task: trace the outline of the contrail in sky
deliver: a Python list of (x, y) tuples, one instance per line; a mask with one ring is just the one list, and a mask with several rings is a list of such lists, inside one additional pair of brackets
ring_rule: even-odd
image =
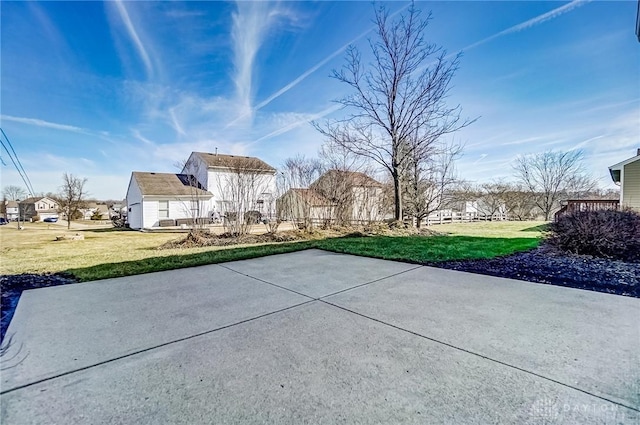
[(122, 1), (120, 0), (116, 0), (114, 3), (127, 30), (136, 47), (141, 58), (146, 68), (148, 76), (151, 76), (153, 72), (151, 61), (147, 52), (138, 35), (126, 9)]
[(569, 12), (587, 3), (592, 0), (574, 0), (569, 3), (516, 25), (499, 32), (463, 48), (462, 51), (470, 50), (471, 49), (500, 37), (525, 30)]
[[(270, 103), (274, 100), (290, 90), (337, 56), (346, 50), (350, 46), (365, 36), (373, 30), (376, 26), (372, 26), (339, 48), (303, 73), (295, 79), (267, 98), (255, 106), (251, 112), (246, 111), (235, 119), (226, 125), (225, 129), (233, 125), (251, 113), (262, 108)], [(399, 13), (410, 5), (408, 3), (389, 16), (392, 17)]]

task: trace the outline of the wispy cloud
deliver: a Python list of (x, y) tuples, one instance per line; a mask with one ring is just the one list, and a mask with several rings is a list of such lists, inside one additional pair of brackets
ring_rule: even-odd
[(114, 4), (126, 28), (129, 35), (132, 40), (141, 59), (144, 64), (147, 74), (150, 78), (153, 74), (153, 68), (150, 57), (137, 32), (136, 29), (122, 0), (115, 0), (113, 4)]
[(79, 133), (88, 133), (91, 131), (75, 126), (69, 125), (50, 122), (39, 119), (22, 117), (18, 117), (7, 115), (0, 115), (0, 120), (10, 121), (40, 127), (48, 128), (65, 131), (69, 131)]
[(491, 41), (500, 37), (522, 31), (533, 27), (542, 23), (558, 17), (575, 9), (587, 3), (592, 0), (574, 0), (569, 3), (552, 10), (506, 29), (467, 46), (461, 50), (466, 51)]
[(235, 84), (237, 99), (241, 115), (246, 116), (252, 115), (252, 107), (253, 85), (256, 55), (264, 41), (265, 35), (277, 12), (273, 5), (267, 2), (251, 2), (237, 1), (237, 10), (233, 14), (232, 38), (233, 42), (235, 74), (233, 78)]
[(479, 158), (473, 162), (473, 164), (477, 164), (482, 161), (482, 160), (488, 156), (488, 154), (481, 154)]
[(283, 134), (303, 125), (314, 121), (324, 117), (342, 108), (343, 105), (335, 104), (315, 114), (287, 114), (295, 118), (293, 121), (255, 140), (252, 144), (254, 144), (271, 138)]
[[(349, 46), (354, 44), (376, 28), (372, 26), (334, 51), (286, 85), (256, 105), (249, 111), (245, 111), (226, 126), (226, 127), (230, 127), (250, 114), (266, 106), (276, 99), (283, 95), (303, 81), (323, 66), (346, 50)], [(408, 4), (399, 9), (391, 15), (391, 17), (395, 16), (409, 6)]]

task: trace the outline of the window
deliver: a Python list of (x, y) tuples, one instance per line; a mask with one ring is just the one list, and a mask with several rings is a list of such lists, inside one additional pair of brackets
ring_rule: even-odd
[(159, 218), (169, 218), (169, 201), (158, 201), (158, 214)]

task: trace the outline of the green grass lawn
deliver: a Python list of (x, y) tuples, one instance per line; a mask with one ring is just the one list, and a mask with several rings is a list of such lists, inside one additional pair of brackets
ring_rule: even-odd
[[(27, 224), (25, 230), (18, 230), (14, 223), (0, 228), (1, 253), (0, 274), (41, 273), (68, 272), (83, 281), (116, 277), (252, 258), (273, 254), (292, 252), (313, 247), (332, 251), (379, 258), (421, 263), (437, 261), (495, 257), (533, 248), (538, 245), (542, 234), (541, 222), (485, 222), (475, 223), (437, 225), (430, 228), (448, 236), (379, 236), (332, 238), (290, 243), (281, 243), (228, 247), (210, 247), (158, 250), (157, 247), (170, 240), (185, 236), (177, 233), (147, 233), (109, 229), (70, 230), (40, 223)], [(85, 239), (77, 241), (55, 241), (56, 236), (76, 233), (84, 235)]]
[(508, 238), (468, 236), (434, 236), (428, 237), (412, 236), (400, 237), (377, 236), (361, 238), (342, 238), (328, 239), (316, 242), (316, 246), (330, 251), (385, 259), (419, 263), (453, 260), (493, 258), (531, 249), (539, 245), (539, 240), (535, 238)]

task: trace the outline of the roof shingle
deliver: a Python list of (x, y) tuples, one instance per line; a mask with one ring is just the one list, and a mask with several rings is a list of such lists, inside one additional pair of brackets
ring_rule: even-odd
[(208, 167), (219, 168), (228, 168), (234, 170), (259, 171), (262, 172), (274, 172), (277, 170), (258, 158), (254, 157), (239, 156), (219, 154), (200, 152), (193, 152), (193, 154), (198, 156), (206, 163)]
[(209, 197), (214, 196), (208, 191), (203, 189), (199, 182), (195, 181), (193, 185), (190, 184), (190, 176), (185, 174), (162, 173), (148, 172), (133, 172), (132, 176), (137, 183), (143, 195), (152, 196), (192, 196), (196, 195), (200, 197)]

